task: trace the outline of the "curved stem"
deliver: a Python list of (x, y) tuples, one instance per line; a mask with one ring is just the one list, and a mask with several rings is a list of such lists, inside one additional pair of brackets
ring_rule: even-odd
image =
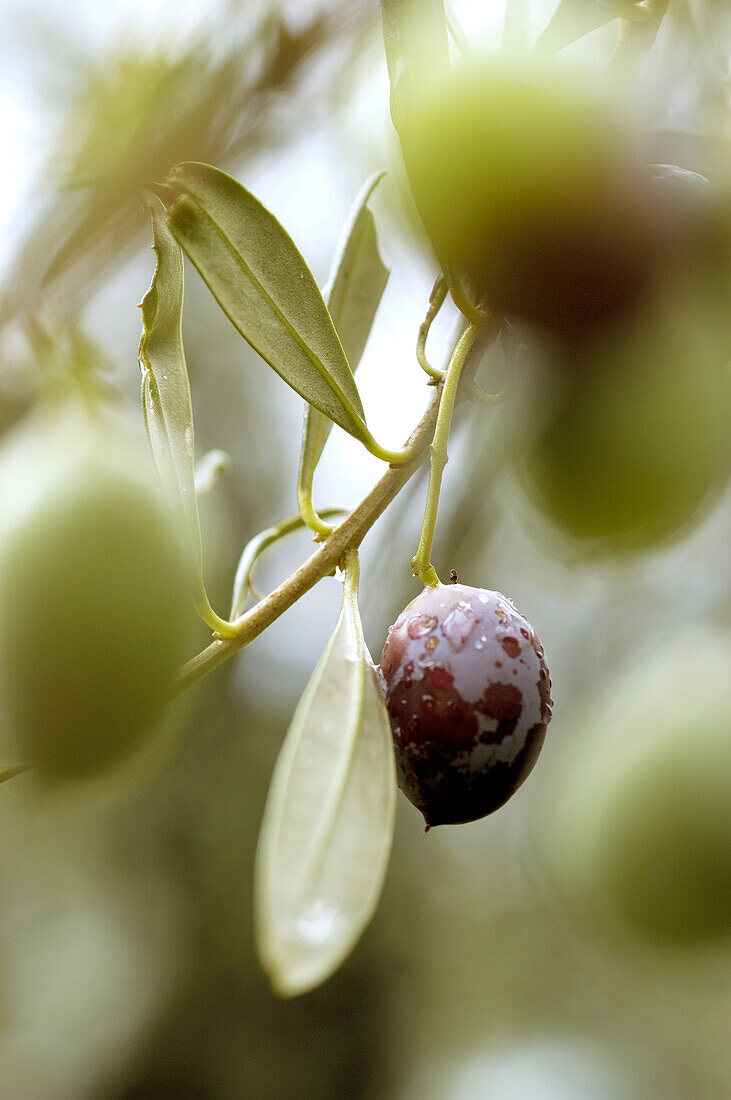
[(420, 366), (431, 379), (441, 381), (444, 376), (443, 372), (431, 366), (426, 356), (426, 343), (432, 323), (439, 312), (446, 298), (448, 287), (446, 279), (440, 274), (437, 278), (432, 289), (429, 300), (429, 304), (426, 316), (420, 327), (417, 341), (416, 356)]
[(357, 549), (369, 530), (425, 459), (436, 425), (441, 395), (439, 386), (407, 445), (412, 457), (407, 463), (389, 469), (356, 508), (300, 567), (278, 587), (232, 624), (234, 634), (216, 639), (181, 669), (176, 686), (178, 693), (195, 683), (252, 641), (321, 579), (334, 571), (348, 549)]
[(475, 306), (469, 301), (459, 278), (450, 271), (447, 275), (449, 287), (454, 303), (460, 311), (471, 324), (482, 327), (493, 320), (492, 315)]
[(213, 609), (209, 601), (202, 578), (199, 579), (199, 591), (197, 596), (194, 600), (194, 605), (198, 614), (204, 623), (208, 626), (217, 634), (223, 636), (230, 636), (233, 632), (233, 627), (231, 622), (220, 617)]
[(399, 451), (391, 451), (380, 446), (369, 431), (366, 437), (361, 439), (369, 452), (376, 457), (394, 467), (405, 465), (411, 462), (414, 456), (414, 449), (412, 445), (408, 444)]
[(453, 412), (462, 368), (469, 351), (481, 331), (479, 327), (470, 325), (462, 335), (453, 352), (446, 374), (435, 432), (431, 446), (431, 468), (423, 523), (418, 549), (412, 561), (413, 574), (418, 576), (426, 586), (433, 587), (440, 583), (438, 576), (431, 563), (431, 555), (436, 523), (443, 471), (448, 459), (447, 447)]
[(312, 499), (311, 486), (306, 487), (299, 484), (297, 492), (299, 511), (302, 522), (314, 532), (318, 540), (328, 537), (333, 531), (333, 526), (325, 522), (326, 514), (333, 514), (332, 510), (326, 508), (321, 514), (316, 511)]
[[(238, 564), (234, 580), (230, 620), (233, 621), (241, 615), (249, 593), (252, 589), (251, 577), (255, 566), (259, 558), (267, 548), (296, 531), (310, 525), (304, 517), (298, 514), (286, 518), (255, 536), (246, 544)], [(346, 510), (339, 508), (325, 508), (322, 514), (325, 519), (344, 514)]]

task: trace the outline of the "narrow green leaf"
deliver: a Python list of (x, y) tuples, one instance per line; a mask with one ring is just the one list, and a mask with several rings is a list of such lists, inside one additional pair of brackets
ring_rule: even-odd
[(631, 17), (635, 8), (635, 0), (560, 0), (549, 22), (539, 37), (535, 48), (550, 53), (555, 53), (618, 17)]
[(157, 198), (150, 196), (150, 210), (157, 263), (151, 284), (141, 303), (143, 328), (138, 354), (143, 374), (142, 397), (146, 426), (153, 454), (164, 486), (169, 498), (184, 520), (197, 570), (202, 571), (201, 534), (194, 479), (194, 435), (191, 399), (181, 331), (184, 287), (182, 251), (167, 227), (164, 205)]
[(523, 51), (527, 48), (530, 38), (530, 32), (531, 16), (529, 3), (525, 0), (507, 0), (504, 19), (503, 44), (505, 50), (514, 52)]
[(257, 853), (255, 884), (255, 915), (259, 956), (274, 988), (281, 996), (294, 996), (313, 988), (328, 978), (348, 955), (374, 912), (381, 891), (392, 841), (396, 788), (390, 726), (377, 677), (365, 646), (355, 598), (346, 591), (338, 624), (298, 706), (276, 766), (265, 809)]
[(294, 390), (345, 430), (361, 440), (367, 435), (362, 406), (350, 367), (317, 284), (293, 241), (272, 214), (236, 180), (211, 166), (187, 162), (174, 168), (167, 182), (178, 197), (168, 215), (169, 228), (201, 274), (218, 303), (242, 336)]
[[(355, 202), (341, 237), (328, 287), (325, 292), (329, 310), (352, 370), (356, 371), (368, 339), (382, 295), (390, 274), (380, 255), (375, 221), (367, 203), (384, 173), (374, 175), (366, 182)], [(314, 473), (331, 430), (331, 422), (308, 403), (305, 410), (297, 496), (311, 507), (312, 489)]]
[(404, 110), (417, 100), (421, 89), (429, 82), (435, 72), (443, 69), (449, 62), (447, 26), (443, 0), (381, 0), (381, 6), (384, 41), (390, 84), (390, 110), (395, 129), (400, 134)]
[(669, 0), (654, 0), (652, 6), (638, 12), (640, 17), (629, 20), (622, 25), (619, 44), (612, 60), (614, 65), (621, 64), (626, 60), (631, 60), (639, 54), (649, 51), (652, 47), (667, 10)]

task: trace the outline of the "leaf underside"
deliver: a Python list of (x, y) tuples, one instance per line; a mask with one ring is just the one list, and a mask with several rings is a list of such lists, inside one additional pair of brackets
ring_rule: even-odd
[(201, 532), (195, 488), (193, 414), (181, 331), (184, 287), (183, 260), (181, 249), (167, 228), (165, 207), (156, 197), (150, 196), (150, 209), (157, 262), (151, 285), (141, 303), (143, 327), (139, 355), (143, 373), (142, 400), (146, 427), (151, 447), (166, 493), (184, 521), (197, 570), (202, 568)]
[(167, 217), (171, 231), (198, 270), (221, 307), (242, 336), (296, 392), (355, 437), (362, 439), (367, 433), (362, 406), (351, 369), (318, 286), (296, 246), (279, 222), (246, 188), (225, 173), (208, 165), (185, 163), (174, 168), (167, 183), (178, 196)]
[[(381, 298), (390, 274), (380, 255), (374, 217), (367, 204), (383, 173), (378, 173), (367, 181), (355, 202), (336, 254), (332, 275), (325, 293), (330, 314), (353, 372), (357, 369), (369, 336)], [(330, 433), (332, 422), (309, 404), (305, 410), (299, 477), (299, 493), (311, 496), (314, 473)]]
[(392, 841), (396, 787), (389, 721), (375, 671), (367, 653), (357, 612), (345, 600), (339, 621), (295, 713), (278, 760), (266, 804), (257, 853), (255, 884), (255, 917), (259, 954), (276, 993), (292, 997), (315, 987), (332, 974), (349, 953), (373, 914), (381, 891)]

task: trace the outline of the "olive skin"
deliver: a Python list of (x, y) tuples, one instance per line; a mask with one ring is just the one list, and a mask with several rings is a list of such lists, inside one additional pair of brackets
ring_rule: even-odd
[(427, 588), (407, 606), (389, 630), (379, 665), (394, 739), (399, 787), (424, 816), (427, 826), (474, 821), (501, 807), (530, 774), (542, 746), (551, 713), (551, 683), (542, 647), (531, 626), (507, 598), (496, 592), (455, 584)]
[(726, 484), (731, 464), (728, 422), (731, 382), (727, 369), (728, 339), (727, 302), (710, 288), (702, 296), (694, 279), (663, 287), (640, 315), (599, 338), (554, 350), (547, 380), (546, 399), (516, 463), (523, 490), (545, 516), (590, 553), (640, 552), (682, 534), (701, 518)]
[(728, 671), (731, 660), (731, 640), (728, 633), (709, 629), (681, 635), (614, 677), (611, 687), (577, 722), (574, 751), (559, 762), (551, 799), (540, 819), (540, 848), (556, 888), (587, 929), (640, 948), (652, 944), (664, 950), (695, 949), (731, 942), (731, 694)]
[(475, 304), (532, 321), (563, 337), (599, 328), (625, 314), (642, 295), (654, 263), (654, 236), (650, 216), (649, 179), (640, 167), (621, 115), (581, 76), (559, 63), (544, 60), (478, 55), (435, 75), (404, 109), (399, 131), (407, 174), (416, 206), (444, 272), (462, 283)]
[(3, 757), (32, 766), (35, 776), (52, 785), (96, 776), (127, 756), (143, 741), (169, 700), (176, 671), (190, 652), (193, 621), (188, 574), (178, 530), (156, 486), (156, 474), (140, 440), (135, 446), (119, 424), (75, 414), (33, 422), (1, 458), (5, 526), (0, 541), (0, 703), (4, 725)]

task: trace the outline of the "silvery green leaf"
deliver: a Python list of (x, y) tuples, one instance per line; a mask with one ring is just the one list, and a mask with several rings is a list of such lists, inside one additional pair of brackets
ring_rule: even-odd
[(142, 398), (145, 421), (152, 451), (167, 495), (184, 520), (197, 570), (202, 570), (201, 534), (194, 479), (194, 429), (188, 377), (181, 331), (184, 287), (182, 251), (167, 227), (164, 205), (157, 198), (150, 196), (150, 210), (157, 263), (151, 284), (141, 303), (143, 327), (139, 355), (143, 375)]
[(669, 0), (656, 0), (652, 5), (642, 8), (636, 7), (636, 17), (626, 22), (623, 26), (616, 52), (612, 60), (613, 64), (620, 64), (627, 58), (632, 58), (651, 49), (667, 10)]
[(503, 37), (504, 49), (515, 52), (525, 50), (529, 44), (531, 18), (529, 0), (507, 0), (505, 11)]
[(349, 364), (318, 286), (293, 241), (273, 215), (243, 186), (227, 174), (204, 164), (187, 163), (176, 166), (167, 182), (178, 197), (168, 214), (169, 228), (201, 274), (218, 303), (242, 336), (294, 390), (345, 430), (361, 440), (367, 435), (362, 406)]
[(434, 72), (443, 69), (449, 61), (447, 27), (443, 0), (381, 0), (381, 7), (384, 41), (390, 84), (390, 108), (395, 130), (400, 133), (404, 110), (418, 98), (420, 89), (432, 78)]
[[(355, 372), (363, 354), (390, 271), (384, 264), (380, 254), (374, 218), (367, 204), (375, 187), (383, 176), (382, 172), (372, 176), (365, 184), (355, 202), (339, 243), (332, 274), (325, 294), (330, 314), (351, 367)], [(311, 500), (314, 473), (331, 430), (331, 422), (308, 403), (305, 409), (298, 489), (299, 499)]]
[(560, 0), (550, 20), (537, 41), (536, 48), (551, 53), (557, 52), (618, 17), (630, 17), (635, 7), (635, 0)]
[(377, 678), (365, 646), (355, 599), (346, 592), (338, 624), (297, 708), (274, 771), (259, 838), (255, 880), (255, 915), (259, 955), (273, 987), (283, 997), (307, 992), (328, 978), (349, 954), (374, 912), (382, 887), (392, 841), (396, 786), (389, 720)]

